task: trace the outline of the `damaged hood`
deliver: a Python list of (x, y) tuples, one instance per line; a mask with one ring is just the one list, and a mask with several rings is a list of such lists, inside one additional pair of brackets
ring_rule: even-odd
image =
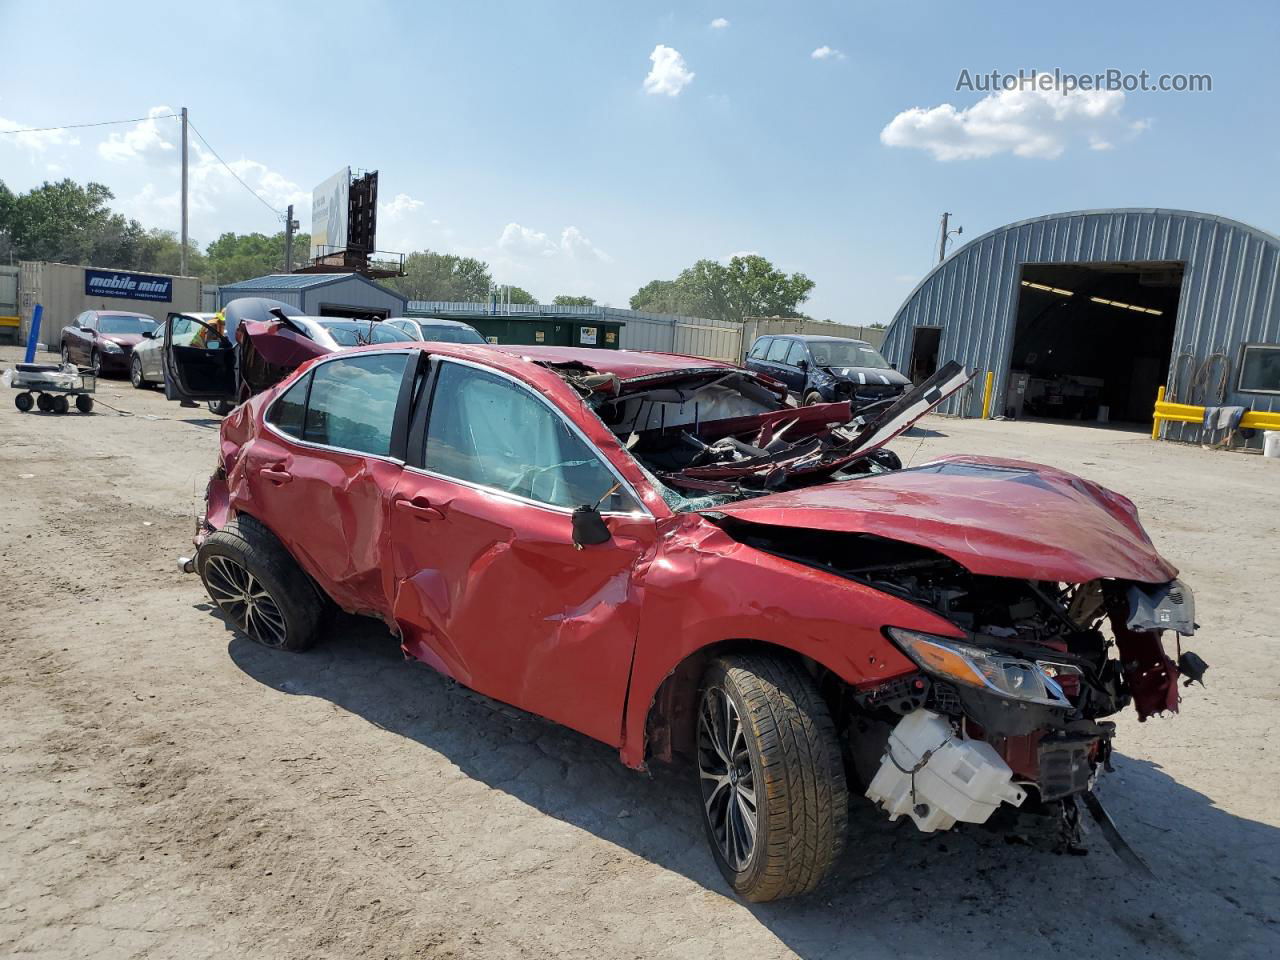
[(868, 534), (931, 549), (956, 561), (974, 574), (1082, 584), (1102, 577), (1158, 584), (1172, 580), (1178, 571), (1158, 554), (1141, 525), (1131, 501), (1092, 482), (1052, 468), (1020, 461), (953, 455), (916, 468), (772, 494), (703, 511), (761, 525)]

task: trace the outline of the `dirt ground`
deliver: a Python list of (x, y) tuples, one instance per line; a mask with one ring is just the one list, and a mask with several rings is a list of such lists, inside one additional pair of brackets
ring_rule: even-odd
[[(1120, 719), (1115, 772), (1098, 791), (1157, 879), (1130, 873), (1094, 831), (1086, 857), (1062, 857), (1011, 844), (978, 827), (928, 838), (855, 802), (849, 848), (830, 884), (813, 897), (761, 906), (741, 904), (726, 889), (706, 849), (686, 772), (629, 773), (607, 747), (475, 695), (400, 657), (396, 641), (377, 623), (344, 618), (311, 654), (272, 653), (234, 635), (212, 611), (198, 579), (176, 571), (215, 454), (218, 420), (118, 382), (106, 382), (94, 415), (19, 414), (7, 395), (0, 406), (0, 955), (50, 957), (424, 957), (741, 958), (1089, 956), (1258, 958), (1280, 956), (1280, 760), (1275, 602), (1280, 574), (1280, 462), (1159, 443), (1133, 432), (1064, 425), (931, 420), (893, 446), (915, 464), (950, 450), (1023, 457), (1068, 468), (1133, 497), (1153, 538), (1195, 589), (1202, 631), (1193, 645), (1213, 667), (1176, 718)], [(16, 348), (0, 348), (0, 367), (18, 357)]]

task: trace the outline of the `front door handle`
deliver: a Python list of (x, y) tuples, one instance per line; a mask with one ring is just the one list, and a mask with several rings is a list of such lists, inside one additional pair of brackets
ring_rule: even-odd
[(444, 519), (444, 515), (440, 510), (433, 506), (427, 498), (420, 496), (411, 498), (399, 497), (394, 499), (393, 504), (396, 509), (410, 514), (419, 520), (437, 520)]
[(260, 476), (277, 485), (283, 484), (291, 481), (294, 477), (282, 465), (278, 463), (268, 467), (261, 468), (259, 472)]

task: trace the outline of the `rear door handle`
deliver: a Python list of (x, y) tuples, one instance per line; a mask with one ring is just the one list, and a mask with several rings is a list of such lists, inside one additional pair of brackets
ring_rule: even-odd
[(259, 472), (262, 477), (277, 485), (289, 482), (293, 479), (292, 474), (285, 469), (281, 464), (274, 464), (272, 466), (261, 468)]
[(430, 503), (425, 497), (419, 496), (413, 498), (399, 497), (394, 499), (393, 504), (395, 508), (411, 515), (420, 520), (438, 520), (444, 518), (444, 514)]

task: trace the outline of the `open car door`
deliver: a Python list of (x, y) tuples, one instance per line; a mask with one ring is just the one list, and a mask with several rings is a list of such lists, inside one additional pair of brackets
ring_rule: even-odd
[(209, 400), (235, 401), (237, 396), (235, 349), (229, 340), (211, 325), (186, 315), (170, 313), (166, 319), (163, 331), (163, 365), (166, 398), (170, 400), (204, 401)]

